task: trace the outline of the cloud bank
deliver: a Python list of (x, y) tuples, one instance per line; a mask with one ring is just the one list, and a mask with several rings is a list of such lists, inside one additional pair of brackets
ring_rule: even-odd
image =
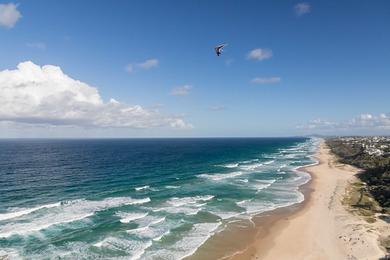
[(112, 98), (108, 103), (103, 101), (96, 88), (80, 81), (74, 79), (63, 73), (60, 67), (51, 65), (39, 66), (30, 61), (19, 63), (17, 69), (0, 71), (0, 122), (13, 122), (32, 125), (73, 126), (107, 128), (151, 128), (158, 127), (181, 128), (191, 128), (192, 126), (188, 124), (180, 117), (163, 115), (157, 109), (146, 109), (139, 105), (130, 105), (122, 103)]
[(0, 4), (0, 26), (7, 27), (5, 28), (10, 28), (14, 27), (16, 23), (22, 16), (20, 12), (17, 9), (18, 6), (12, 3), (7, 3), (9, 4)]
[(298, 126), (298, 128), (315, 132), (371, 132), (386, 132), (390, 133), (390, 113), (384, 113), (377, 115), (370, 114), (362, 114), (350, 120), (338, 122), (319, 119), (313, 120), (304, 125)]
[(257, 60), (260, 61), (271, 58), (273, 55), (272, 50), (268, 49), (261, 48), (257, 48), (252, 50), (247, 54), (247, 59), (253, 60)]

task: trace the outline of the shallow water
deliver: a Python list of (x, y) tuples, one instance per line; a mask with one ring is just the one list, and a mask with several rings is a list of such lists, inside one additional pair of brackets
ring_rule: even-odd
[(313, 163), (311, 157), (319, 140), (302, 138), (240, 138), (220, 139), (129, 139), (105, 140), (0, 140), (0, 256), (6, 254), (12, 258), (47, 259), (59, 258), (70, 259), (84, 258), (179, 259), (192, 254), (210, 237), (224, 229), (227, 223), (240, 219), (245, 219), (262, 212), (300, 202), (304, 199), (297, 188), (311, 178), (308, 174), (296, 171), (297, 167)]

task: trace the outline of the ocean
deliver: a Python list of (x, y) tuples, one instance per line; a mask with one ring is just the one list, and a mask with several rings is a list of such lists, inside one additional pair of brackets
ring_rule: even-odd
[(181, 259), (192, 254), (210, 238), (226, 229), (230, 223), (238, 220), (249, 221), (256, 214), (302, 202), (305, 196), (297, 189), (311, 178), (308, 173), (299, 171), (299, 167), (316, 163), (312, 157), (320, 140), (312, 138), (203, 138), (199, 139), (92, 139), (80, 140), (8, 139), (0, 140), (0, 257), (6, 255), (11, 259)]

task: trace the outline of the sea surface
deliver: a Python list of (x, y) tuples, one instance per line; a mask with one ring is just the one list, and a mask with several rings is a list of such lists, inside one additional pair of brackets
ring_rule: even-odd
[(40, 139), (0, 140), (0, 256), (6, 255), (11, 259), (105, 259), (110, 258), (133, 259), (180, 259), (191, 255), (214, 234), (220, 232), (231, 222), (241, 219), (249, 219), (256, 214), (301, 202), (305, 199), (298, 187), (311, 179), (308, 174), (296, 169), (316, 162), (312, 158), (319, 140), (311, 138), (207, 138), (203, 139), (107, 139), (85, 140), (46, 140)]

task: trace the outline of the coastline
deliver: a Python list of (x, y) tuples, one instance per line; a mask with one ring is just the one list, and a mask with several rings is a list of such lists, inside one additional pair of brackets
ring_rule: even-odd
[(216, 259), (220, 260), (239, 259), (251, 259), (251, 256), (254, 256), (258, 248), (257, 243), (260, 239), (262, 237), (268, 236), (272, 230), (271, 229), (279, 220), (290, 217), (291, 215), (300, 210), (305, 206), (312, 191), (312, 189), (310, 185), (313, 178), (305, 169), (319, 164), (319, 161), (315, 155), (311, 157), (315, 162), (294, 168), (294, 171), (309, 174), (310, 176), (306, 182), (298, 186), (297, 190), (303, 194), (304, 198), (302, 201), (298, 201), (290, 205), (280, 207), (254, 215), (249, 219), (244, 218), (240, 220), (236, 220), (225, 224), (224, 230), (214, 234), (209, 238), (191, 254), (183, 258), (185, 260), (193, 260)]
[(304, 202), (284, 208), (278, 209), (259, 216), (255, 218), (257, 232), (253, 241), (248, 245), (246, 249), (226, 259), (240, 260), (247, 259), (377, 259), (384, 256), (386, 252), (378, 245), (379, 232), (359, 217), (349, 212), (341, 202), (349, 185), (357, 180), (354, 175), (360, 170), (348, 165), (336, 165), (334, 157), (322, 141), (315, 156), (319, 163), (316, 165), (304, 166), (298, 170), (308, 172), (311, 176), (311, 180), (299, 188), (305, 195)]

